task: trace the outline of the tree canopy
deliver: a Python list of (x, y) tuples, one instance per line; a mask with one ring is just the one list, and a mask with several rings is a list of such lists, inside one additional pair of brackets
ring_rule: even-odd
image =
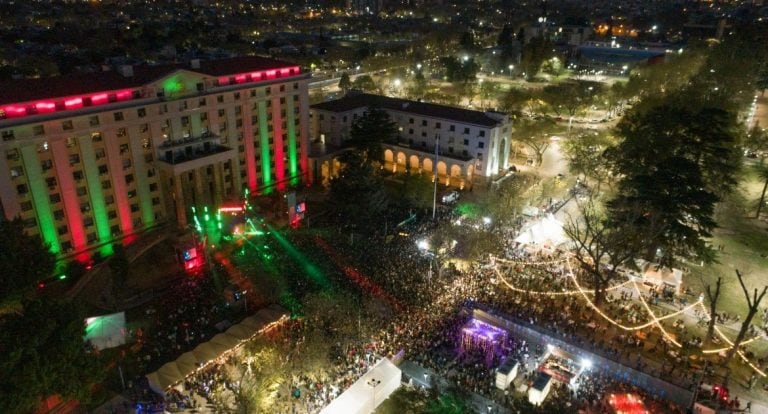
[(0, 219), (0, 302), (12, 295), (17, 294), (32, 287), (37, 281), (45, 279), (52, 275), (55, 265), (55, 257), (47, 248), (38, 236), (30, 236), (24, 233), (24, 223), (18, 218), (10, 221)]
[(673, 265), (678, 258), (712, 260), (713, 253), (705, 241), (716, 225), (713, 216), (715, 203), (734, 187), (740, 163), (736, 118), (727, 112), (716, 108), (709, 108), (693, 111), (677, 106), (661, 105), (646, 111), (635, 111), (627, 115), (616, 128), (620, 143), (608, 152), (614, 174), (620, 177), (617, 194), (608, 204), (612, 223), (618, 227), (629, 226), (635, 234), (643, 234), (645, 259), (658, 261), (665, 265)]
[(103, 374), (103, 367), (96, 355), (88, 352), (83, 341), (84, 333), (84, 314), (82, 308), (73, 303), (48, 299), (37, 299), (23, 303), (23, 314), (6, 315), (0, 322), (0, 371), (7, 375), (0, 375), (0, 388), (4, 397), (0, 399), (0, 413), (32, 413), (44, 397), (59, 394), (65, 399), (76, 399), (81, 402), (88, 402), (91, 394), (90, 386), (100, 381)]

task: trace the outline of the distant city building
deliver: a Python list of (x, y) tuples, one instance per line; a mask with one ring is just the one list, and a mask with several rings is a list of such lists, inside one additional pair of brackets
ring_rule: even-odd
[(607, 75), (628, 76), (633, 67), (643, 64), (650, 64), (662, 62), (666, 59), (667, 50), (662, 47), (624, 46), (615, 41), (613, 42), (587, 42), (578, 47), (574, 61), (578, 69), (595, 73), (600, 72)]
[(383, 0), (347, 0), (346, 2), (348, 11), (362, 15), (378, 15), (382, 11), (383, 5)]
[[(508, 115), (495, 112), (482, 112), (447, 106), (369, 94), (353, 92), (340, 99), (317, 104), (311, 106), (311, 130), (313, 139), (326, 148), (344, 148), (348, 143), (352, 123), (371, 107), (381, 108), (387, 112), (398, 127), (399, 133), (397, 143), (385, 143), (384, 148), (384, 158), (385, 168), (395, 171), (422, 171), (434, 174), (435, 168), (440, 182), (458, 187), (471, 187), (475, 175), (490, 177), (509, 167), (509, 159), (512, 124)], [(310, 172), (314, 179), (324, 181), (338, 174), (339, 165), (333, 158), (333, 150), (310, 153)], [(435, 151), (437, 145), (438, 149), (437, 161), (435, 164)]]
[(256, 57), (247, 57), (158, 66), (123, 66), (114, 71), (68, 75), (55, 78), (8, 81), (0, 83), (0, 135), (3, 154), (0, 158), (0, 200), (5, 218), (21, 217), (30, 233), (38, 233), (56, 254), (83, 252), (166, 220), (175, 221), (180, 227), (186, 226), (192, 207), (216, 207), (225, 200), (239, 197), (245, 187), (256, 193), (280, 190), (305, 178), (309, 143), (308, 78), (295, 64)]

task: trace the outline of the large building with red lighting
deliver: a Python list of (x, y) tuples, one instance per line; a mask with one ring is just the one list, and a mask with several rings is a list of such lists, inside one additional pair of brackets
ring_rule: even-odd
[(65, 255), (89, 250), (163, 222), (173, 222), (185, 227), (192, 207), (213, 206), (238, 197), (246, 187), (253, 193), (280, 191), (301, 182), (306, 175), (309, 135), (308, 76), (293, 64), (259, 57), (238, 58), (157, 66), (124, 66), (96, 73), (67, 75), (55, 78), (0, 81), (0, 142), (4, 156), (0, 156), (0, 202), (5, 218), (21, 217), (30, 233), (39, 234), (55, 253)]

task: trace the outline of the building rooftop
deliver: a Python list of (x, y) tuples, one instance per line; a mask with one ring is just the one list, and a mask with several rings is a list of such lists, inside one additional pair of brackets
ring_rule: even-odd
[(10, 80), (0, 80), (0, 105), (63, 97), (115, 90), (141, 87), (179, 70), (183, 69), (216, 77), (265, 70), (297, 66), (293, 63), (262, 57), (250, 56), (216, 60), (199, 60), (199, 68), (193, 68), (191, 62), (152, 66), (146, 65), (133, 67), (133, 76), (125, 76), (116, 70), (105, 71), (90, 73), (75, 73), (49, 78)]
[(339, 99), (312, 105), (312, 109), (341, 113), (364, 107), (379, 107), (383, 109), (425, 116), (490, 127), (495, 127), (501, 123), (501, 113), (497, 118), (488, 113), (443, 105), (415, 101), (363, 93), (348, 93), (347, 95)]

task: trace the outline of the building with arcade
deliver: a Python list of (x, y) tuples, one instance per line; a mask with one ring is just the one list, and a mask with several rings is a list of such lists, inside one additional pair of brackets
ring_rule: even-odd
[(38, 234), (54, 253), (62, 255), (86, 252), (164, 221), (187, 227), (192, 207), (214, 206), (238, 198), (246, 187), (253, 195), (281, 191), (306, 179), (309, 136), (308, 74), (303, 74), (295, 64), (258, 57), (236, 58), (156, 66), (121, 66), (94, 73), (65, 75), (55, 78), (0, 81), (0, 204), (5, 218), (21, 217), (29, 233)]
[(508, 168), (510, 164), (509, 158), (512, 124), (508, 115), (496, 112), (483, 112), (448, 106), (356, 92), (351, 92), (342, 98), (317, 104), (311, 106), (311, 134), (314, 142), (310, 159), (310, 173), (314, 180), (323, 182), (338, 175), (340, 166), (334, 155), (349, 142), (352, 123), (372, 106), (385, 110), (397, 125), (399, 132), (396, 142), (384, 143), (384, 167), (394, 172), (423, 172), (437, 176), (440, 183), (460, 188), (470, 187), (475, 176), (491, 177)]

